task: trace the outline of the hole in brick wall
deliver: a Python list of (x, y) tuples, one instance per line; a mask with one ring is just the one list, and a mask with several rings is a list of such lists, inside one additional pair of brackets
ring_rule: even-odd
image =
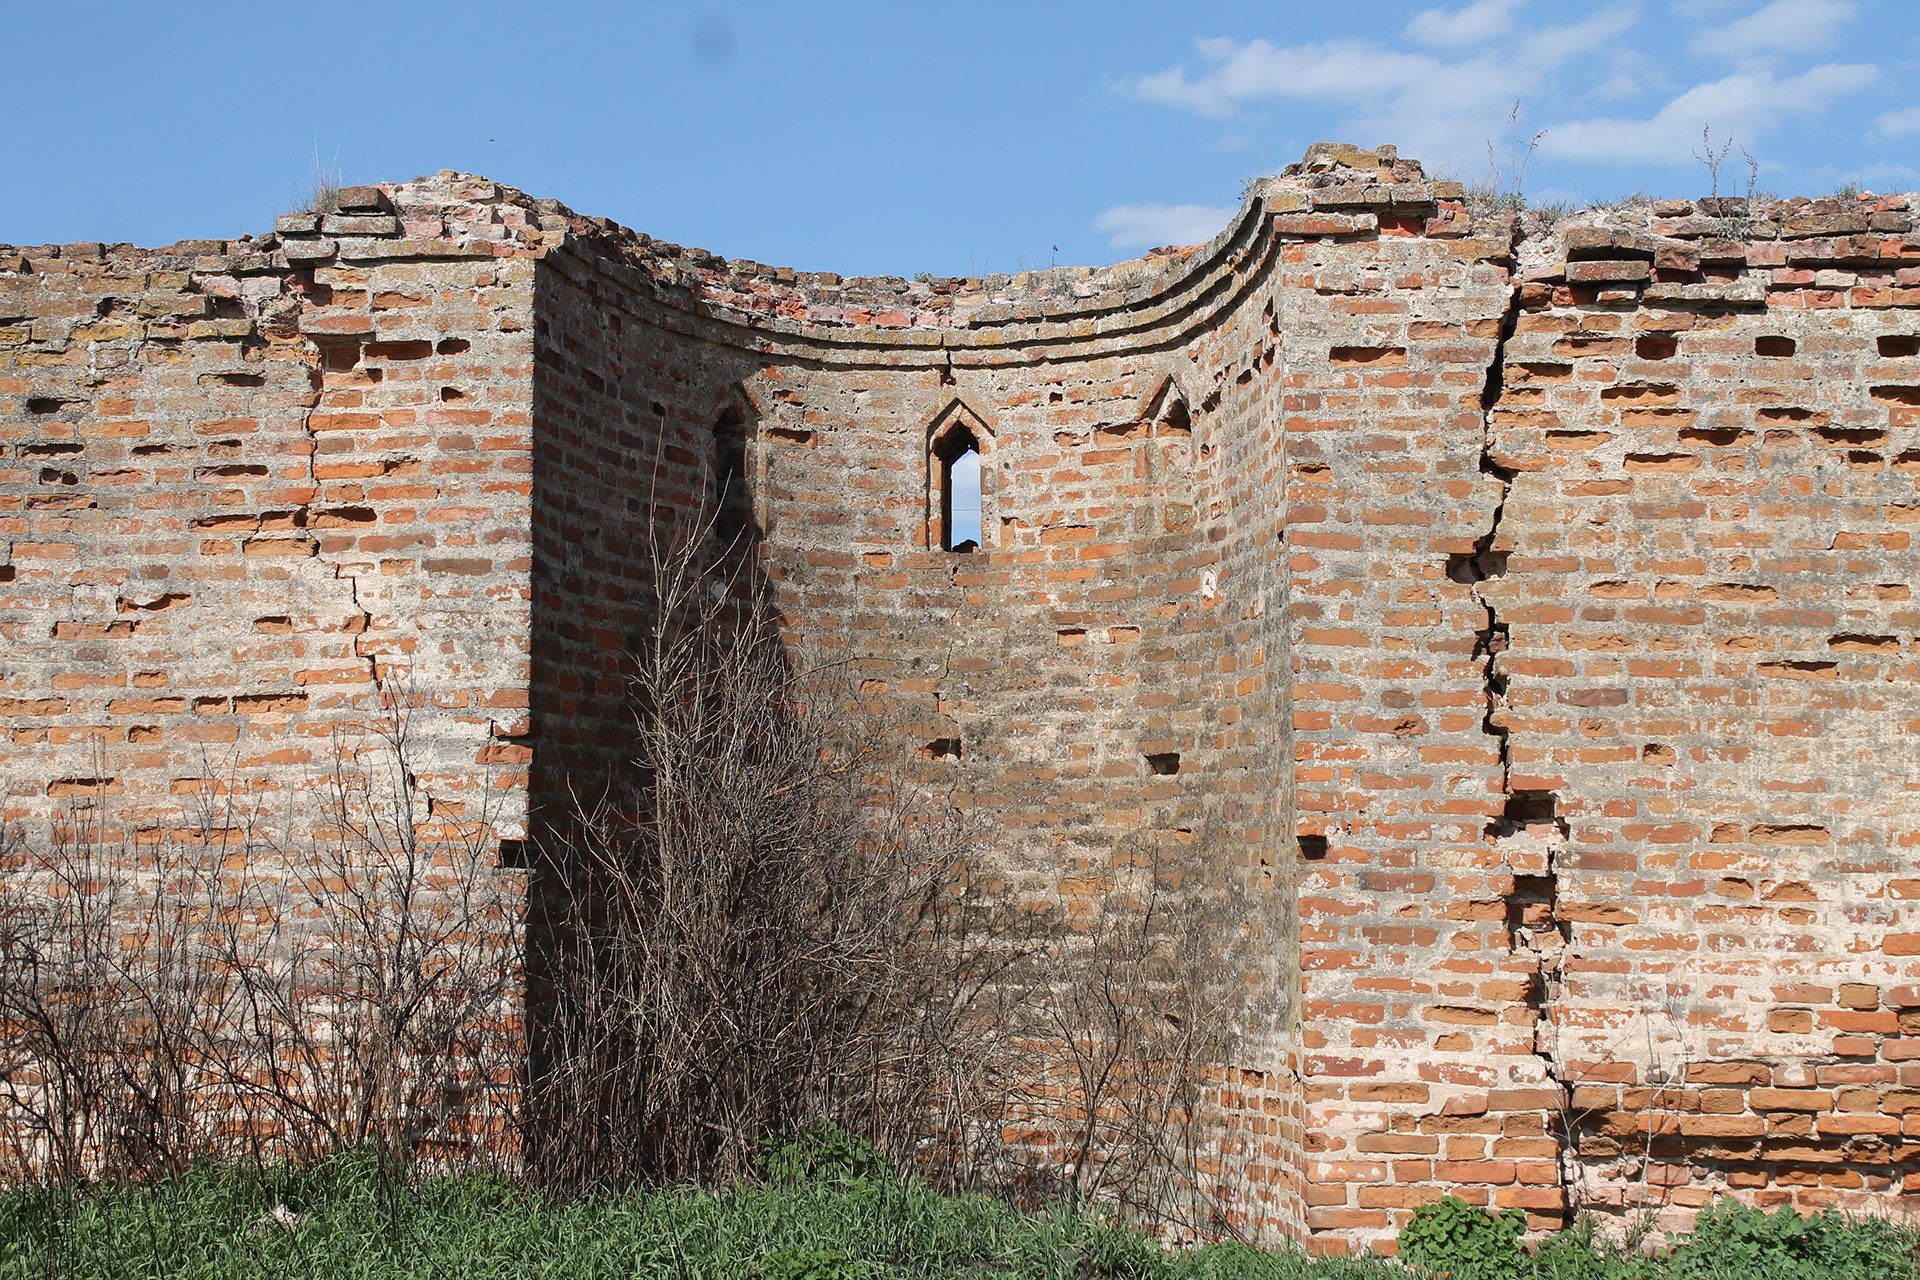
[(1754, 437), (1752, 432), (1738, 428), (1695, 428), (1681, 428), (1677, 437), (1684, 442), (1698, 442), (1717, 447), (1721, 447), (1749, 441)]
[(1757, 355), (1769, 357), (1781, 357), (1792, 356), (1798, 347), (1794, 339), (1778, 336), (1763, 336), (1755, 339), (1754, 350)]
[(225, 373), (210, 376), (209, 380), (219, 385), (241, 388), (257, 388), (265, 385), (266, 380), (263, 375), (238, 373)]
[(467, 398), (464, 392), (452, 386), (442, 386), (439, 393), (440, 399), (444, 402), (460, 401)]
[(1330, 349), (1330, 362), (1336, 365), (1400, 365), (1405, 363), (1406, 351), (1401, 347), (1351, 346), (1337, 346)]
[(43, 467), (40, 473), (39, 482), (43, 485), (73, 486), (78, 484), (78, 477), (75, 472), (58, 468), (48, 467)]
[(51, 780), (46, 789), (47, 795), (57, 797), (80, 797), (95, 796), (119, 791), (118, 779), (110, 777), (72, 777)]
[(1452, 581), (1465, 584), (1475, 583), (1502, 576), (1507, 572), (1509, 553), (1502, 551), (1476, 551), (1449, 553), (1446, 562), (1447, 577)]
[(442, 339), (437, 345), (436, 350), (439, 354), (445, 355), (460, 354), (470, 350), (471, 344), (468, 340), (456, 338)]
[(1822, 426), (1813, 428), (1813, 434), (1828, 443), (1838, 445), (1861, 445), (1886, 443), (1888, 437), (1884, 430), (1868, 427), (1853, 427)]
[(325, 370), (333, 372), (343, 372), (353, 370), (358, 365), (361, 347), (357, 342), (347, 341), (345, 342), (324, 342), (321, 348), (322, 365)]
[(1179, 752), (1170, 751), (1166, 752), (1147, 753), (1144, 758), (1152, 774), (1163, 776), (1177, 775), (1180, 770), (1181, 758)]
[(1308, 861), (1324, 859), (1328, 853), (1328, 838), (1323, 834), (1309, 834), (1303, 833), (1297, 836), (1297, 846), (1301, 857)]
[(27, 398), (26, 405), (27, 412), (34, 415), (47, 415), (60, 412), (66, 405), (83, 403), (81, 401), (64, 399), (59, 397), (36, 396)]
[(962, 741), (957, 737), (936, 738), (926, 743), (921, 752), (924, 757), (930, 759), (959, 759), (963, 757)]
[(1623, 402), (1630, 405), (1654, 405), (1677, 404), (1680, 400), (1680, 390), (1675, 384), (1648, 383), (1625, 383), (1601, 388), (1599, 398), (1604, 402)]
[(1564, 834), (1568, 829), (1566, 823), (1558, 816), (1557, 797), (1554, 792), (1537, 790), (1517, 790), (1507, 795), (1501, 814), (1487, 823), (1486, 834), (1496, 837), (1513, 835), (1526, 826), (1552, 823)]
[(1160, 420), (1160, 428), (1164, 434), (1180, 436), (1190, 436), (1192, 431), (1191, 417), (1185, 402), (1176, 396), (1169, 399), (1167, 407)]
[(649, 408), (652, 416), (664, 418), (666, 415), (666, 409), (661, 403), (657, 402), (650, 402)]
[(369, 358), (403, 361), (421, 359), (432, 353), (432, 344), (424, 340), (388, 341), (367, 343), (364, 354)]
[(1904, 386), (1880, 385), (1870, 388), (1870, 394), (1873, 399), (1903, 405), (1920, 405), (1920, 386)]
[(531, 868), (531, 842), (524, 839), (502, 839), (499, 844), (500, 865), (506, 869), (525, 870)]
[(1920, 335), (1882, 335), (1877, 340), (1877, 348), (1880, 355), (1887, 358), (1904, 358), (1920, 355)]
[(1635, 342), (1635, 352), (1640, 358), (1652, 360), (1663, 360), (1673, 357), (1677, 351), (1677, 338), (1669, 334), (1653, 334), (1640, 336)]
[(1544, 822), (1554, 820), (1557, 815), (1557, 797), (1553, 792), (1540, 790), (1518, 790), (1509, 794), (1504, 810), (1505, 816), (1520, 823)]

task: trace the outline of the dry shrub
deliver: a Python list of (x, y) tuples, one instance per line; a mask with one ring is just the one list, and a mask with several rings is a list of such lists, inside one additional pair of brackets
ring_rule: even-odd
[(543, 1181), (569, 1187), (622, 1182), (733, 1181), (757, 1167), (762, 1139), (826, 1118), (867, 1136), (896, 1158), (936, 1165), (952, 1177), (988, 1167), (996, 1155), (1006, 1059), (1012, 1051), (1004, 974), (1027, 955), (1017, 914), (997, 908), (975, 882), (975, 829), (958, 815), (889, 781), (875, 724), (852, 710), (836, 667), (804, 665), (784, 644), (765, 590), (752, 581), (749, 556), (712, 552), (712, 540), (698, 536), (654, 549), (652, 625), (632, 648), (632, 760), (600, 798), (577, 802), (539, 848), (537, 1005), (549, 1015), (536, 1032), (529, 1104), (529, 1152)]
[(180, 1169), (200, 1158), (312, 1157), (353, 1145), (464, 1163), (503, 1146), (519, 1062), (518, 920), (523, 894), (517, 875), (498, 868), (486, 820), (455, 827), (422, 821), (423, 800), (411, 764), (409, 698), (383, 688), (384, 718), (339, 752), (333, 771), (278, 835), (232, 799), (241, 788), (209, 778), (188, 827), (136, 843), (97, 797), (74, 804), (41, 840), (11, 831), (0, 876), (0, 1130), (9, 1144), (7, 1177), (63, 1184)]
[(232, 805), (241, 785), (210, 786), (193, 827), (158, 846), (123, 843), (99, 803), (79, 807), (49, 840), (10, 852), (0, 882), (0, 1125), (15, 1139), (14, 1170), (72, 1184), (106, 1172), (180, 1167), (201, 1156), (310, 1158), (356, 1146), (462, 1168), (510, 1157), (548, 1187), (731, 1181), (753, 1174), (767, 1139), (828, 1119), (945, 1186), (1018, 1185), (1209, 1234), (1221, 1228), (1218, 1071), (1234, 1059), (1245, 1001), (1248, 946), (1223, 895), (1215, 842), (1167, 833), (1119, 853), (1139, 873), (1104, 899), (1090, 929), (1068, 929), (1071, 912), (1014, 906), (989, 868), (980, 824), (896, 777), (886, 725), (860, 711), (839, 668), (796, 658), (746, 557), (697, 538), (654, 549), (652, 625), (632, 646), (630, 761), (608, 791), (547, 824), (533, 848), (532, 884), (500, 864), (491, 813), (448, 823), (430, 815), (414, 769), (417, 696), (385, 686), (377, 721), (335, 741), (335, 767), (274, 823)]
[(1234, 1158), (1219, 1093), (1223, 1071), (1236, 1060), (1249, 1011), (1247, 972), (1252, 966), (1252, 941), (1235, 917), (1218, 876), (1219, 850), (1211, 837), (1177, 832), (1137, 838), (1118, 860), (1135, 874), (1101, 901), (1087, 935), (1058, 944), (1050, 957), (1050, 983), (1033, 1019), (1048, 1064), (1047, 1087), (1024, 1098), (1022, 1111), (1051, 1137), (1059, 1156), (1059, 1188), (1069, 1203), (1108, 1205), (1180, 1235), (1204, 1238), (1233, 1233), (1245, 1171)]

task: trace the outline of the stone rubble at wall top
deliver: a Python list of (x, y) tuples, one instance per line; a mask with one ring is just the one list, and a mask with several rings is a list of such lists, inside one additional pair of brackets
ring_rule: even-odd
[(28, 248), (0, 245), (0, 272), (142, 268), (246, 275), (306, 266), (430, 258), (540, 255), (569, 241), (638, 271), (665, 300), (743, 324), (787, 331), (852, 329), (883, 340), (887, 331), (972, 329), (1030, 321), (1071, 319), (1150, 306), (1223, 259), (1256, 211), (1272, 218), (1279, 235), (1311, 238), (1383, 232), (1467, 240), (1476, 256), (1514, 258), (1523, 282), (1601, 285), (1623, 297), (1649, 289), (1648, 300), (1759, 300), (1766, 287), (1759, 268), (1823, 269), (1909, 261), (1920, 243), (1914, 194), (1752, 201), (1741, 198), (1647, 201), (1583, 211), (1551, 225), (1528, 213), (1515, 234), (1512, 215), (1472, 211), (1462, 183), (1427, 178), (1418, 161), (1399, 158), (1395, 149), (1317, 143), (1282, 173), (1253, 183), (1241, 209), (1207, 245), (1163, 247), (1107, 267), (1062, 267), (980, 278), (843, 277), (735, 259), (669, 243), (482, 177), (447, 170), (414, 181), (342, 188), (335, 212), (286, 214), (260, 239), (186, 241), (156, 249), (86, 243)]

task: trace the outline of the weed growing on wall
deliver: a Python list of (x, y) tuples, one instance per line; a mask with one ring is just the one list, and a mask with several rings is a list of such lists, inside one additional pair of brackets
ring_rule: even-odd
[(1512, 104), (1507, 119), (1508, 131), (1504, 160), (1494, 140), (1487, 140), (1488, 169), (1480, 180), (1467, 185), (1468, 208), (1479, 214), (1517, 214), (1526, 211), (1525, 181), (1532, 157), (1548, 131), (1543, 128), (1530, 135), (1523, 135), (1518, 122), (1521, 114), (1521, 103), (1517, 100)]

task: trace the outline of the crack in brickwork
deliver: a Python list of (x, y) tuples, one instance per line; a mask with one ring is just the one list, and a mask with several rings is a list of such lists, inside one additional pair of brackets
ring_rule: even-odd
[[(1506, 366), (1523, 307), (1523, 291), (1517, 280), (1511, 287), (1481, 395), (1482, 447), (1478, 470), (1501, 486), (1488, 527), (1469, 553), (1449, 556), (1448, 577), (1468, 583), (1485, 613), (1485, 624), (1476, 635), (1474, 654), (1482, 663), (1485, 703), (1482, 729), (1496, 742), (1502, 812), (1487, 824), (1486, 834), (1500, 852), (1510, 881), (1505, 897), (1507, 952), (1530, 965), (1524, 1003), (1532, 1018), (1532, 1052), (1557, 1097), (1556, 1115), (1548, 1122), (1562, 1202), (1562, 1223), (1571, 1220), (1578, 1181), (1576, 1144), (1571, 1130), (1572, 1086), (1562, 1070), (1553, 1036), (1556, 1002), (1563, 993), (1563, 961), (1572, 926), (1559, 918), (1557, 857), (1570, 830), (1553, 792), (1514, 790), (1511, 731), (1507, 719), (1508, 681), (1500, 663), (1511, 642), (1510, 627), (1483, 585), (1507, 575), (1509, 551), (1502, 547), (1503, 521), (1517, 472), (1496, 458), (1495, 421), (1504, 388)], [(1514, 229), (1515, 258), (1521, 244), (1517, 223)]]

